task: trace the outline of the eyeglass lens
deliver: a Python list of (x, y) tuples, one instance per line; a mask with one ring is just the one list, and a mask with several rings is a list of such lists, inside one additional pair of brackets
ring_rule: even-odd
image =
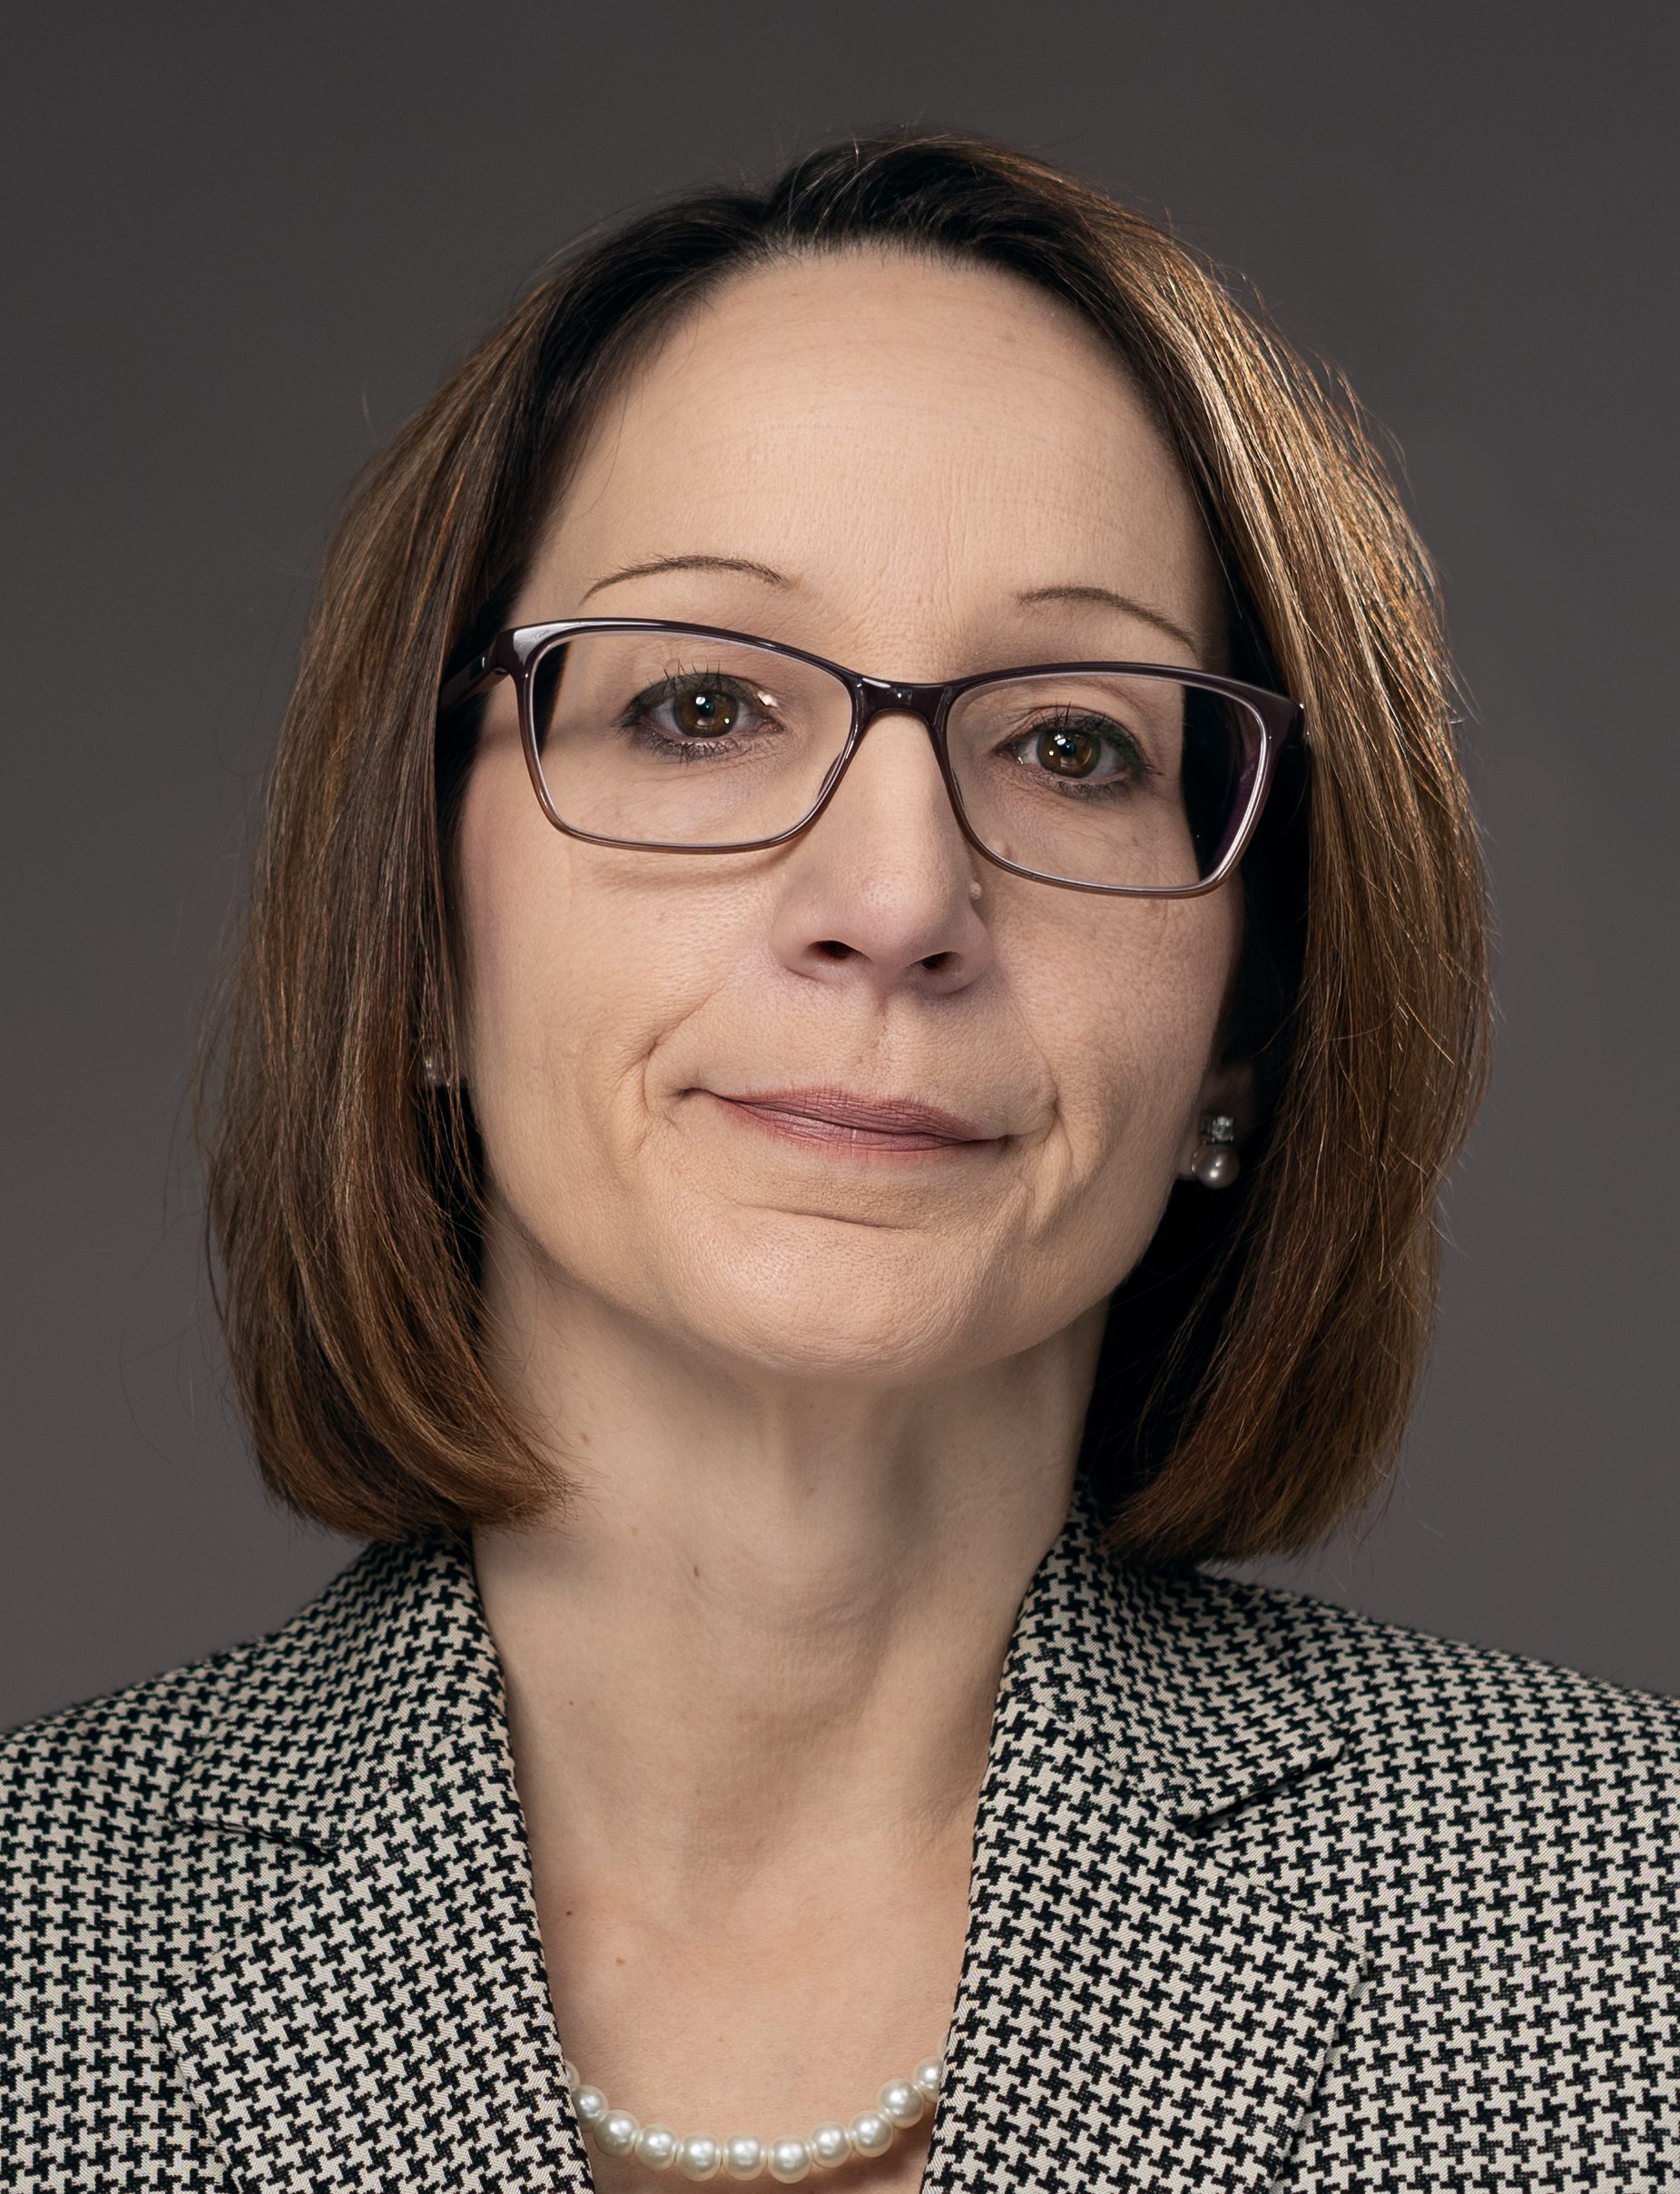
[[(651, 844), (723, 847), (773, 838), (796, 827), (817, 803), (845, 747), (851, 722), (850, 692), (831, 673), (764, 648), (683, 634), (605, 631), (552, 644), (537, 662), (532, 682), (533, 726), (545, 790), (555, 812), (572, 828), (600, 837)], [(1241, 701), (1173, 677), (1083, 670), (979, 684), (957, 696), (946, 727), (952, 772), (970, 830), (990, 851), (1024, 868), (1070, 881), (1160, 889), (1194, 885), (1214, 871), (1249, 800), (1261, 743), (1259, 722)]]

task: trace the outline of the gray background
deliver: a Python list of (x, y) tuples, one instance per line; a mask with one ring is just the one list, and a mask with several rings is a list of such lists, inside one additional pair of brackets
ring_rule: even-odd
[(1400, 442), (1412, 505), (1445, 572), (1455, 644), (1479, 713), (1469, 743), (1498, 900), (1501, 1024), (1493, 1096), (1453, 1191), (1442, 1338), (1397, 1494), (1362, 1543), (1269, 1574), (1419, 1626), (1568, 1662), (1622, 1682), (1680, 1692), (1675, 1614), (1674, 969), (1675, 67), (1680, 12), (1660, 6), (1125, 5), (298, 5), (276, 9), (67, 5), (6, 16), (5, 751), (8, 1222), (0, 1725), (127, 1682), (280, 1622), (355, 1550), (278, 1518), (258, 1492), (220, 1386), (182, 1091), (212, 945), (235, 890), (320, 538), (348, 477), (560, 241), (656, 192), (774, 163), (829, 133), (910, 118), (1004, 134), (1076, 166), (1246, 274), (1299, 344), (1338, 363)]

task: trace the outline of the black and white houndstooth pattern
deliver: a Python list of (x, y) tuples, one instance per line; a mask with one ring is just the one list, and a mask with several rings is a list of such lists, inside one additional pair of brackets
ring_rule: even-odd
[[(1108, 2189), (1680, 2189), (1680, 1703), (1363, 1618), (1311, 1598), (1191, 1572), (1144, 1571), (1106, 1559), (1083, 1488), (1024, 1599), (1002, 1681), (977, 1827), (968, 1941), (924, 2186), (928, 2194), (1103, 2194)], [(0, 1742), (0, 2183), (7, 2189), (546, 2193), (590, 2187), (545, 1979), (497, 1667), (467, 1555), (437, 1543), (372, 1549), (276, 1635), (29, 1727)]]

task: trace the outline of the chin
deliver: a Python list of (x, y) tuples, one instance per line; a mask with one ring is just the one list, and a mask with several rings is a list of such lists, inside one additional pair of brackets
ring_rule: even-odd
[(882, 1387), (939, 1375), (997, 1354), (992, 1294), (983, 1284), (964, 1285), (964, 1261), (948, 1244), (899, 1230), (809, 1221), (760, 1230), (753, 1246), (682, 1261), (695, 1280), (665, 1312), (704, 1351), (791, 1376), (839, 1376)]

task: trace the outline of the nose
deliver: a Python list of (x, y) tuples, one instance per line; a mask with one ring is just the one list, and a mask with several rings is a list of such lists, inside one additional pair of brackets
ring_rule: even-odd
[(914, 686), (878, 688), (864, 718), (860, 743), (822, 814), (790, 849), (775, 919), (775, 949), (784, 964), (810, 977), (860, 982), (883, 996), (905, 985), (938, 994), (961, 989), (990, 965), (991, 940), (974, 901), (978, 858), (967, 843), (950, 802), (933, 743), (931, 707)]

